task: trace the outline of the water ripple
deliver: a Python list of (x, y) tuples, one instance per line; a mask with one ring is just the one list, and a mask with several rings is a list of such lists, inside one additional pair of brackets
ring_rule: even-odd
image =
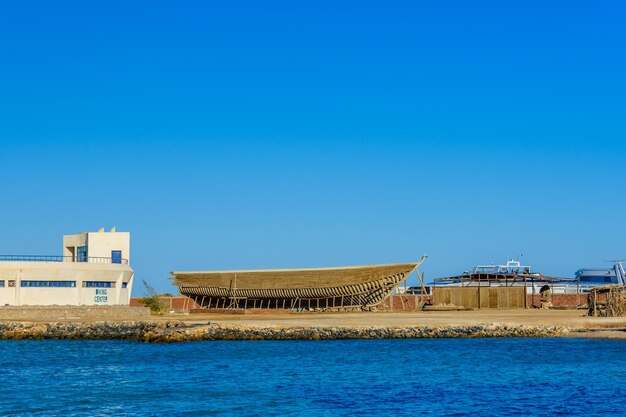
[(535, 415), (540, 416), (617, 415), (626, 408), (626, 347), (621, 341), (576, 339), (430, 339), (426, 340), (372, 340), (257, 342), (218, 342), (170, 344), (148, 344), (120, 341), (0, 341), (0, 366), (2, 377), (0, 388), (0, 414), (32, 416), (208, 416), (351, 416), (357, 414), (368, 416), (468, 416)]

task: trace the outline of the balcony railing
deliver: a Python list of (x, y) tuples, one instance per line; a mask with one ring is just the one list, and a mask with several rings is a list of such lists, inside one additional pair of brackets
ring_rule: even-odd
[(110, 257), (89, 257), (81, 259), (75, 256), (59, 256), (25, 255), (0, 255), (0, 262), (63, 262), (86, 263), (113, 264), (128, 264), (128, 259), (114, 259)]

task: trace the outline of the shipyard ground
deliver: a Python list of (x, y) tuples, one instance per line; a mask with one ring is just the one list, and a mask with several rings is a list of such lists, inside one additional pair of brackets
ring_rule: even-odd
[[(475, 310), (453, 311), (395, 312), (339, 313), (299, 313), (283, 314), (279, 313), (242, 315), (230, 314), (197, 314), (182, 316), (177, 314), (176, 319), (186, 321), (205, 322), (210, 321), (218, 324), (258, 327), (342, 327), (351, 328), (427, 326), (432, 327), (455, 326), (469, 326), (483, 324), (508, 324), (538, 326), (568, 326), (574, 331), (570, 336), (626, 338), (626, 317), (612, 318), (599, 318), (586, 316), (586, 310), (554, 310), (529, 309), (525, 310)], [(167, 319), (168, 316), (161, 316), (156, 319)]]
[(203, 340), (303, 340), (359, 338), (482, 337), (579, 337), (626, 339), (626, 317), (614, 318), (587, 317), (584, 310), (530, 310), (475, 310), (453, 311), (333, 313), (301, 313), (263, 312), (259, 314), (206, 313), (196, 314), (170, 314), (129, 318), (103, 318), (91, 317), (79, 319), (75, 316), (52, 314), (44, 318), (32, 319), (22, 318), (18, 320), (0, 319), (0, 339), (45, 338), (84, 339), (122, 339), (158, 342), (173, 342)]

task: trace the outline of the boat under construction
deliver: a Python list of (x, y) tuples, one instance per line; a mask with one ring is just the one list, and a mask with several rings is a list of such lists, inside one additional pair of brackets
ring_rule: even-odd
[(409, 263), (323, 268), (256, 270), (222, 271), (193, 271), (171, 272), (173, 282), (179, 289), (180, 293), (189, 297), (204, 308), (211, 309), (267, 309), (318, 310), (367, 309), (375, 307), (388, 297), (426, 259), (425, 255), (418, 262)]

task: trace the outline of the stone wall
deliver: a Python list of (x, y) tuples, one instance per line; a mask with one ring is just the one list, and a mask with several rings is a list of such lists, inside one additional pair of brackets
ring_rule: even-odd
[(136, 320), (150, 317), (150, 310), (146, 307), (112, 306), (5, 306), (0, 308), (0, 321), (46, 321), (69, 320)]
[[(577, 294), (552, 294), (552, 306), (562, 308), (574, 308), (587, 305), (587, 300), (588, 296), (587, 293), (581, 293)], [(537, 294), (533, 295), (527, 295), (527, 304), (528, 308), (541, 308), (541, 295)]]
[(377, 306), (377, 310), (382, 311), (417, 311), (421, 309), (423, 301), (427, 304), (431, 303), (432, 296), (404, 295), (391, 295), (380, 304)]
[(484, 337), (551, 337), (569, 333), (570, 329), (562, 326), (535, 326), (512, 324), (485, 324), (447, 327), (425, 326), (397, 328), (325, 327), (254, 327), (210, 324), (206, 325), (192, 325), (180, 322), (169, 321), (156, 322), (129, 321), (125, 322), (67, 322), (45, 323), (0, 323), (0, 339), (111, 339), (134, 340), (148, 342), (171, 342), (225, 340), (315, 340), (413, 338), (461, 338)]
[[(419, 301), (423, 300), (429, 305), (432, 301), (432, 296), (402, 295), (392, 295), (383, 301), (377, 308), (380, 311), (416, 311), (421, 310)], [(558, 294), (552, 295), (552, 306), (558, 308), (574, 308), (587, 305), (587, 298), (589, 296), (585, 293), (577, 294)], [(536, 294), (534, 295), (527, 295), (527, 308), (541, 308), (541, 295)]]
[[(395, 294), (390, 296), (377, 306), (375, 310), (382, 311), (417, 311), (421, 310), (421, 302), (422, 300), (429, 304), (432, 302), (432, 296), (404, 295), (399, 295)], [(164, 303), (168, 310), (179, 311), (189, 311), (193, 313), (206, 312), (199, 304), (195, 303), (193, 299), (183, 296), (165, 296), (160, 298)], [(556, 294), (552, 296), (552, 303), (554, 307), (561, 308), (572, 308), (587, 305), (587, 293), (579, 294)], [(534, 295), (527, 295), (527, 303), (528, 308), (541, 308), (540, 294)], [(142, 307), (141, 298), (131, 298), (130, 303), (130, 307)], [(259, 312), (258, 308), (255, 312)], [(279, 310), (284, 312), (286, 310)]]
[[(159, 298), (164, 304), (168, 310), (188, 310), (199, 309), (202, 307), (192, 299), (188, 297), (182, 296), (163, 296)], [(130, 307), (141, 307), (145, 306), (141, 303), (142, 298), (130, 298)]]

